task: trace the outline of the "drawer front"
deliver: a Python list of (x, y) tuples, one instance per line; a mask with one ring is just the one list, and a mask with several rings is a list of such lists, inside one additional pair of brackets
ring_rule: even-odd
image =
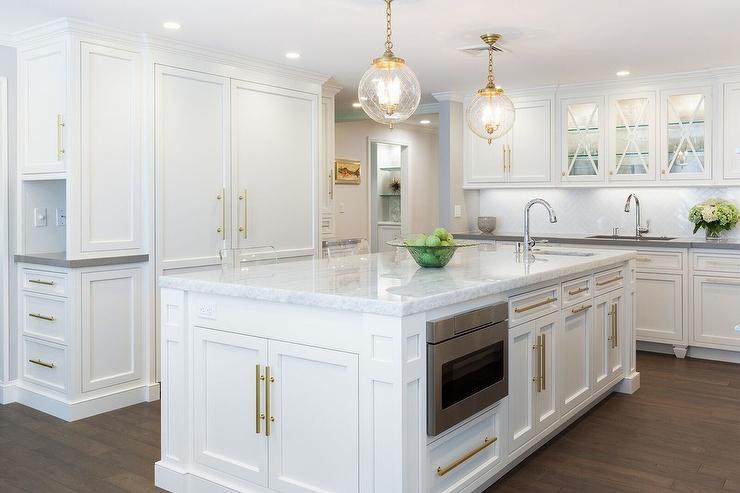
[(696, 271), (715, 272), (719, 273), (740, 274), (740, 255), (736, 254), (723, 254), (713, 253), (693, 252), (693, 269)]
[(26, 337), (23, 337), (23, 379), (61, 392), (65, 392), (67, 388), (67, 378), (66, 371), (67, 365), (66, 358), (67, 356), (65, 347), (51, 343)]
[(562, 288), (562, 306), (567, 307), (587, 300), (592, 297), (593, 289), (593, 280), (591, 276), (585, 277), (563, 283)]
[(514, 326), (557, 311), (560, 306), (560, 289), (558, 285), (554, 285), (534, 292), (527, 293), (510, 298), (509, 303), (509, 326)]
[(39, 293), (60, 296), (67, 296), (67, 278), (66, 273), (45, 271), (23, 268), (22, 271), (22, 279), (21, 283), (24, 290)]
[(624, 286), (625, 279), (623, 267), (617, 269), (613, 269), (601, 272), (594, 275), (594, 294), (595, 296), (615, 290)]
[(656, 270), (665, 271), (667, 270), (682, 271), (684, 267), (684, 263), (683, 259), (684, 255), (682, 252), (673, 252), (669, 251), (665, 252), (639, 250), (636, 259), (637, 269), (641, 271), (646, 270)]
[(22, 325), (24, 334), (62, 344), (66, 344), (66, 331), (68, 318), (66, 301), (47, 296), (28, 293), (23, 293), (22, 300), (21, 311), (18, 316), (22, 321)]
[(501, 463), (501, 459), (504, 455), (504, 441), (503, 404), (499, 405), (432, 443), (427, 446), (427, 491), (435, 493), (459, 491), (482, 474)]

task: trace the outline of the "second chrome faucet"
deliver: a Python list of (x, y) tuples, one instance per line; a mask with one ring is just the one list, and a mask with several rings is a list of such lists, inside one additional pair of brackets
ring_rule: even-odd
[(631, 194), (627, 197), (623, 211), (629, 214), (632, 200), (634, 197), (635, 207), (635, 236), (640, 237), (644, 234), (649, 232), (649, 225), (643, 226), (641, 222), (641, 209), (640, 202), (636, 194)]

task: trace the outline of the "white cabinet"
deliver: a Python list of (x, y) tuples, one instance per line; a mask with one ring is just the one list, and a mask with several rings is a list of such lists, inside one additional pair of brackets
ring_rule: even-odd
[(639, 340), (656, 342), (679, 343), (685, 341), (684, 292), (684, 274), (637, 271), (636, 277), (636, 336)]
[(562, 413), (565, 414), (574, 409), (587, 400), (591, 394), (592, 386), (590, 370), (591, 348), (591, 342), (594, 320), (594, 310), (592, 301), (588, 299), (562, 311), (562, 319), (561, 328), (557, 341), (559, 390)]
[(70, 143), (68, 123), (68, 93), (69, 89), (68, 76), (69, 44), (67, 40), (61, 40), (43, 46), (26, 50), (19, 50), (18, 62), (19, 90), (18, 94), (19, 136), (18, 159), (20, 172), (25, 174), (62, 172), (66, 170), (66, 151)]
[(740, 278), (704, 275), (694, 275), (693, 280), (693, 297), (694, 309), (693, 332), (693, 342), (706, 347), (737, 350), (740, 346), (740, 285)]
[(388, 252), (393, 251), (395, 247), (389, 245), (386, 243), (402, 236), (401, 226), (393, 224), (378, 224), (377, 229), (377, 252)]
[(601, 96), (585, 98), (564, 98), (560, 100), (561, 156), (562, 169), (561, 174), (561, 180), (565, 182), (598, 182), (604, 180), (605, 156), (605, 98)]
[(609, 179), (613, 181), (648, 181), (656, 179), (655, 94), (651, 92), (611, 95), (608, 101), (609, 124), (608, 159)]
[(624, 341), (625, 325), (625, 303), (623, 290), (616, 290), (594, 298), (594, 319), (592, 339), (592, 382), (594, 393), (608, 386), (624, 374), (622, 345)]
[(726, 83), (724, 87), (723, 110), (723, 137), (722, 142), (723, 178), (732, 180), (740, 179), (740, 82)]
[(464, 130), (466, 148), (465, 159), (465, 183), (472, 186), (482, 186), (486, 184), (494, 184), (505, 183), (508, 177), (507, 170), (509, 142), (507, 136), (494, 140), (490, 143), (475, 134), (466, 126)]
[(335, 105), (334, 98), (340, 88), (326, 84), (322, 88), (321, 109), (321, 125), (322, 133), (320, 141), (319, 186), (319, 203), (321, 215), (321, 231), (322, 239), (332, 238), (335, 232), (334, 197), (335, 185), (334, 174), (335, 152)]
[(359, 377), (357, 356), (352, 354), (271, 340), (216, 330), (195, 327), (194, 338), (195, 460), (199, 468), (227, 473), (242, 480), (285, 493), (297, 493), (323, 491), (340, 493), (359, 491)]
[(522, 324), (509, 329), (509, 426), (510, 452), (515, 452), (537, 434), (559, 419), (559, 403), (556, 385), (556, 339), (560, 323), (560, 313), (555, 313)]
[(712, 87), (704, 87), (662, 91), (660, 110), (660, 164), (661, 180), (705, 180), (711, 178), (712, 149)]
[(226, 228), (231, 195), (227, 193), (231, 171), (230, 158), (230, 79), (192, 71), (157, 65), (155, 73), (156, 127), (156, 145), (158, 260), (162, 269), (208, 265), (219, 263), (218, 251), (225, 247), (228, 232)]

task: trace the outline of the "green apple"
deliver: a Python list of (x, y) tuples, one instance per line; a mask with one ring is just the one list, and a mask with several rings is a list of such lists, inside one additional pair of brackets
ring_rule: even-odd
[(448, 240), (447, 239), (449, 234), (445, 228), (436, 228), (433, 234), (437, 237), (442, 241)]
[(439, 262), (436, 256), (430, 252), (424, 252), (421, 256), (420, 260), (422, 264), (431, 265), (435, 265)]
[(426, 246), (431, 247), (436, 247), (441, 245), (441, 240), (438, 236), (434, 235), (431, 235), (426, 238), (426, 243), (425, 241)]
[(425, 246), (426, 244), (427, 237), (424, 235), (420, 235), (414, 240), (413, 245), (416, 246)]

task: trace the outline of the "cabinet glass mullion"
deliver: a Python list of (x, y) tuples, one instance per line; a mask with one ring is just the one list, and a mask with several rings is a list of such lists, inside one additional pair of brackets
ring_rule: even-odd
[(688, 173), (695, 174), (705, 172), (705, 95), (701, 93), (696, 94), (686, 94), (672, 95), (665, 98), (666, 116), (667, 147), (663, 165), (669, 175), (684, 174)]

